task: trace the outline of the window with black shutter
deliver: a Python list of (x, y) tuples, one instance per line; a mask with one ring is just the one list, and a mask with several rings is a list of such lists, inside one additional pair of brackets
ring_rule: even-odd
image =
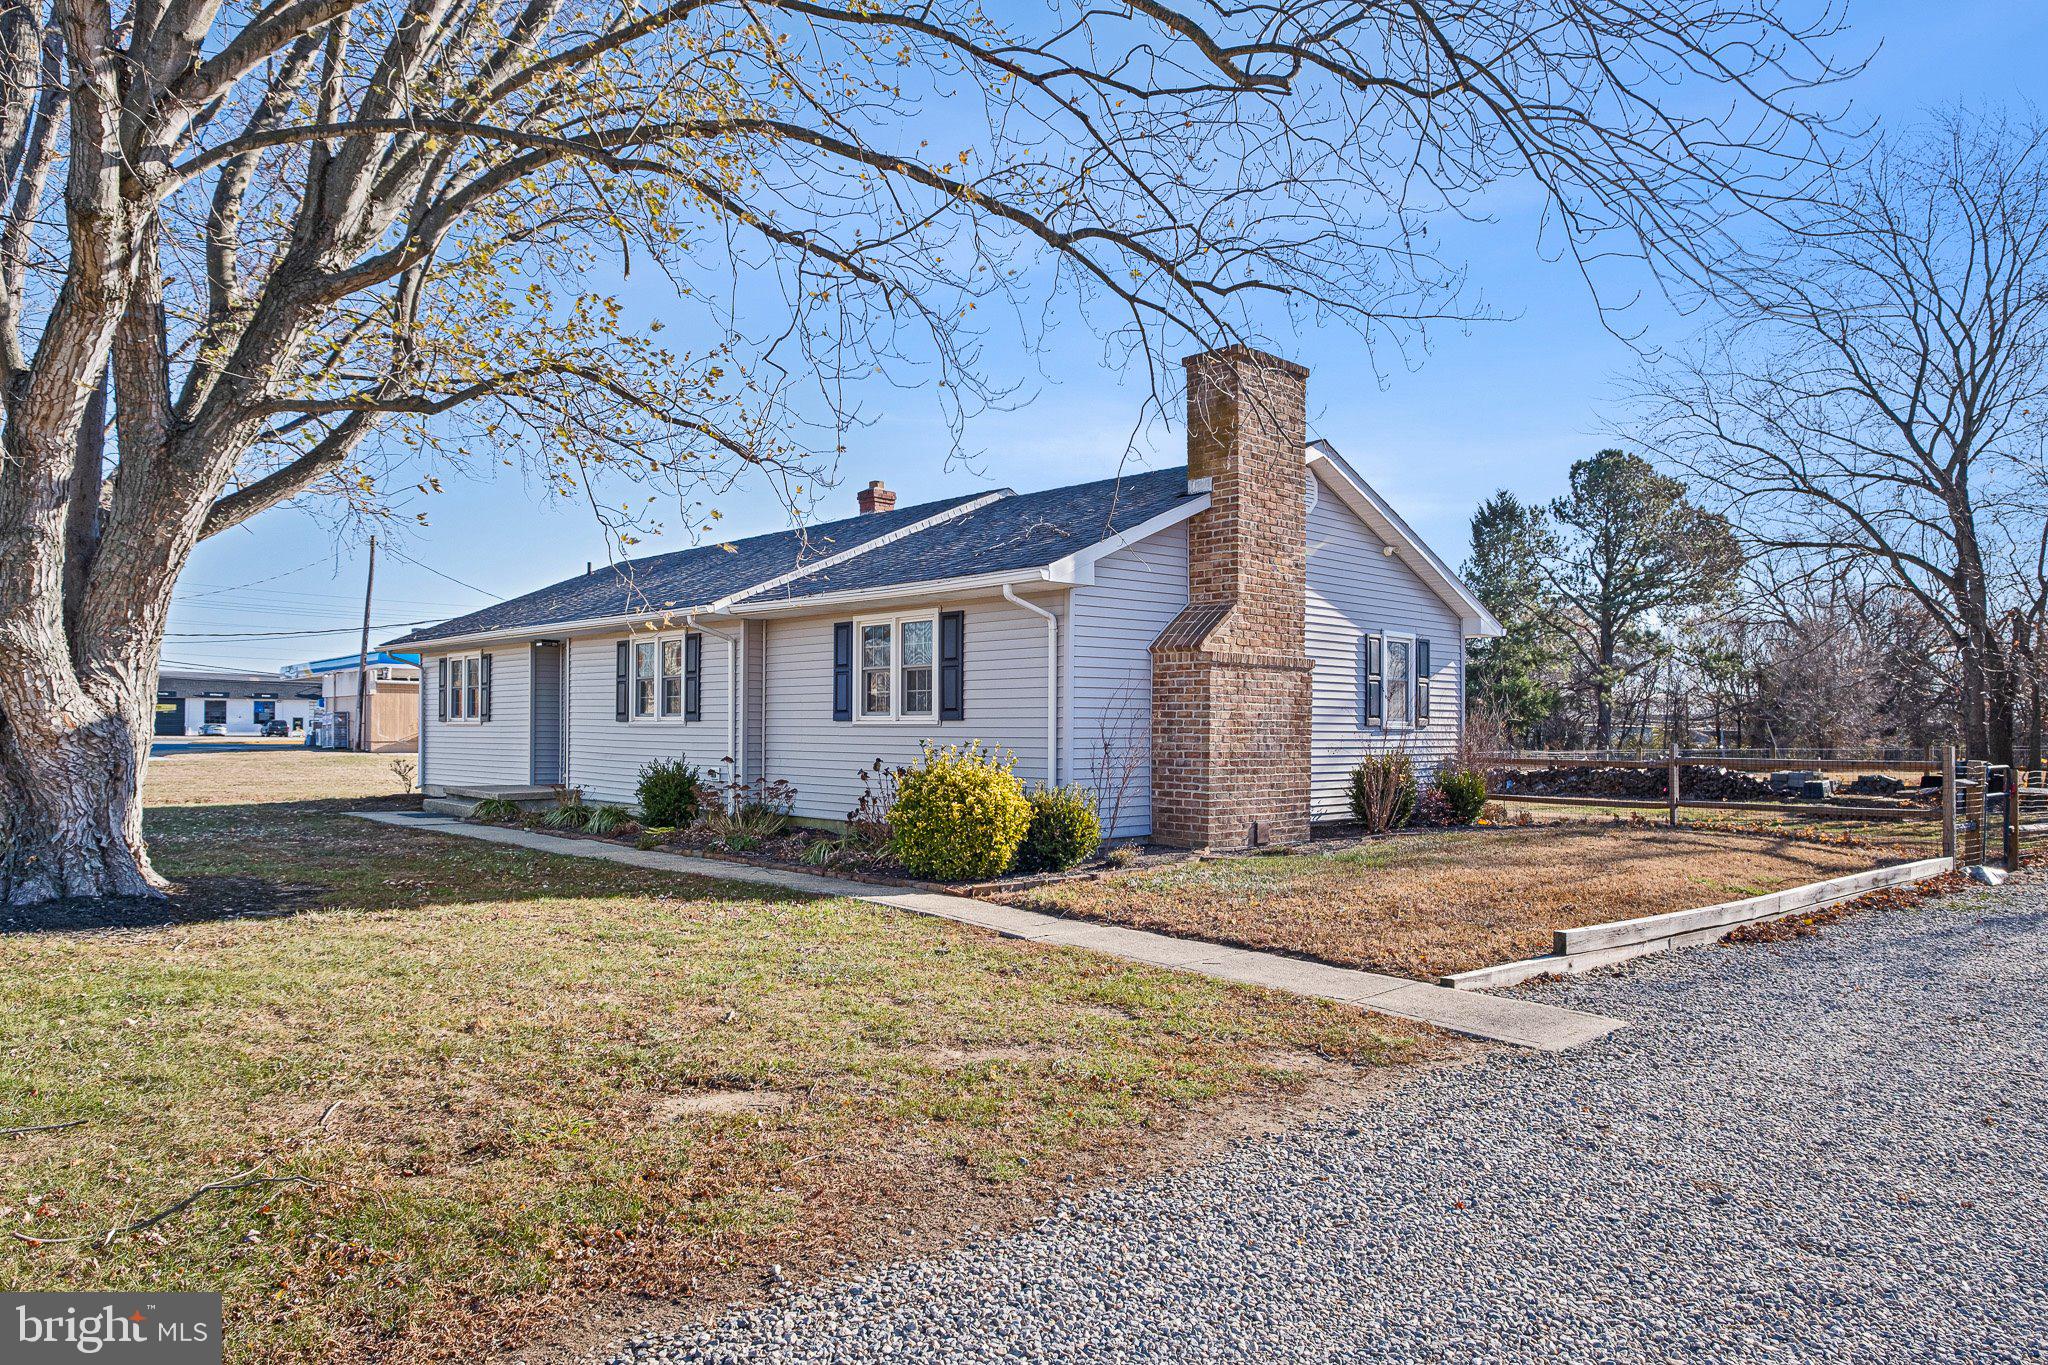
[(1426, 639), (1417, 639), (1415, 646), (1416, 695), (1415, 716), (1417, 725), (1427, 725), (1431, 719), (1431, 663), (1430, 642)]
[(959, 611), (941, 612), (938, 619), (938, 718), (942, 721), (964, 720), (964, 613)]
[(702, 634), (691, 633), (684, 636), (684, 720), (697, 721), (702, 719)]
[(1362, 704), (1363, 726), (1370, 727), (1382, 725), (1384, 716), (1383, 640), (1378, 633), (1366, 635), (1362, 643), (1363, 658), (1362, 681)]
[(493, 656), (489, 653), (482, 653), (479, 658), (480, 680), (480, 708), (478, 715), (479, 721), (488, 722), (492, 719), (492, 664)]
[(624, 723), (629, 720), (630, 690), (630, 658), (628, 641), (620, 640), (616, 645), (615, 698), (615, 721)]
[(850, 620), (833, 624), (833, 662), (832, 695), (833, 717), (834, 721), (850, 721), (852, 717), (853, 673), (853, 644), (854, 624)]
[(445, 656), (437, 659), (437, 694), (438, 698), (437, 713), (439, 721), (446, 722), (449, 718), (449, 659)]

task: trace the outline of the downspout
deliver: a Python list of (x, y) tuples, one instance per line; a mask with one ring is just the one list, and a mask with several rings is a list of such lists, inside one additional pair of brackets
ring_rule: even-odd
[(745, 767), (743, 754), (744, 726), (742, 716), (739, 637), (703, 626), (694, 614), (685, 614), (685, 628), (725, 641), (728, 646), (728, 725), (729, 753), (733, 762), (732, 782), (737, 783), (744, 780)]
[(1043, 618), (1046, 623), (1046, 691), (1047, 725), (1046, 748), (1048, 767), (1048, 788), (1057, 787), (1059, 778), (1057, 758), (1058, 716), (1057, 706), (1058, 686), (1058, 615), (1018, 596), (1011, 584), (1003, 584), (1002, 595), (1007, 601)]

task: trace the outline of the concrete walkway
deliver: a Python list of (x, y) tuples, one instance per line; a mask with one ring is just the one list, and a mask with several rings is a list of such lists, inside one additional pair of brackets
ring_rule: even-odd
[(356, 817), (377, 823), (680, 874), (767, 885), (800, 892), (850, 898), (975, 926), (1014, 938), (1096, 951), (1139, 963), (1341, 1002), (1469, 1036), (1544, 1051), (1559, 1051), (1595, 1040), (1623, 1026), (1620, 1020), (1536, 1002), (1444, 988), (1412, 980), (1144, 931), (1039, 913), (945, 893), (891, 888), (816, 874), (627, 847), (597, 840), (567, 838), (521, 829), (470, 823), (432, 814), (362, 812)]

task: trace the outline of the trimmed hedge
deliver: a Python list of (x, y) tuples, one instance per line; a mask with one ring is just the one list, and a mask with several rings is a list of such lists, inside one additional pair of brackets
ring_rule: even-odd
[(694, 821), (700, 809), (702, 797), (702, 778), (697, 769), (680, 759), (651, 761), (640, 769), (637, 791), (637, 801), (645, 822), (654, 826), (686, 827)]
[(1011, 867), (1031, 823), (1031, 808), (1010, 759), (999, 759), (975, 741), (965, 746), (925, 747), (921, 761), (901, 776), (896, 802), (889, 815), (892, 853), (914, 876), (937, 881), (979, 880), (1000, 876)]
[(1442, 796), (1449, 809), (1451, 823), (1469, 825), (1478, 819), (1486, 804), (1488, 795), (1484, 774), (1474, 769), (1447, 769), (1438, 771), (1433, 786)]
[(1084, 787), (1042, 789), (1030, 795), (1030, 822), (1017, 857), (1017, 869), (1027, 872), (1063, 871), (1078, 865), (1092, 854), (1101, 843), (1102, 833), (1094, 795)]

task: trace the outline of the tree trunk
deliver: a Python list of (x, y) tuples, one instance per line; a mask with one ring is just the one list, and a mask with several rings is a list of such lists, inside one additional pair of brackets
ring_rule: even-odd
[(161, 896), (166, 883), (151, 868), (141, 833), (140, 777), (151, 735), (142, 718), (153, 715), (153, 694), (122, 696), (113, 709), (29, 705), (0, 714), (0, 905), (30, 906), (65, 897)]

